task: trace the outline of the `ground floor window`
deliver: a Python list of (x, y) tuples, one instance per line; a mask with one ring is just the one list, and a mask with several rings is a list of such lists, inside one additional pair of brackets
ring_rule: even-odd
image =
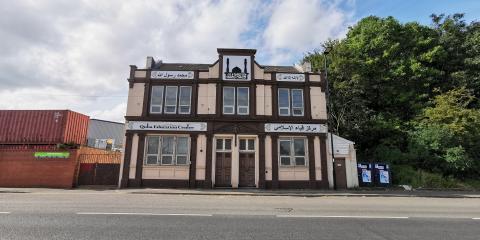
[(294, 137), (281, 137), (278, 142), (279, 146), (279, 160), (280, 166), (306, 166), (306, 155), (307, 143), (306, 138)]
[(146, 140), (145, 163), (147, 165), (184, 165), (189, 164), (189, 136), (157, 135), (155, 136), (147, 136)]

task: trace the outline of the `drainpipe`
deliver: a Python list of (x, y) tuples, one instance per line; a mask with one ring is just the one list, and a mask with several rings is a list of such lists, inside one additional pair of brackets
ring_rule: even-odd
[[(333, 108), (331, 100), (330, 91), (328, 81), (327, 59), (327, 57), (329, 53), (329, 49), (327, 47), (324, 51), (324, 64), (325, 74), (326, 90), (326, 94), (327, 108), (328, 106), (327, 113), (327, 129), (329, 130), (330, 134), (330, 139), (332, 164), (333, 184), (334, 190), (337, 190), (336, 180), (335, 159), (333, 141), (333, 127), (331, 130), (328, 126), (329, 115), (330, 116), (331, 116), (332, 108)], [(334, 121), (332, 117), (330, 117), (330, 120)]]

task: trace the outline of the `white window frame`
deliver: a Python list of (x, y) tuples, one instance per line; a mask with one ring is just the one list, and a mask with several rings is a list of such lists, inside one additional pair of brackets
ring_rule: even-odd
[[(218, 152), (232, 152), (233, 146), (233, 139), (229, 137), (219, 137), (215, 138), (215, 151)], [(225, 140), (228, 140), (226, 139), (230, 140), (230, 149), (226, 149), (225, 146)], [(222, 146), (219, 150), (218, 147), (218, 140), (221, 140), (222, 142)]]
[[(291, 103), (291, 112), (292, 116), (304, 116), (304, 107), (305, 109), (304, 102), (304, 93), (303, 89), (290, 89)], [(301, 102), (302, 107), (294, 107), (293, 99), (293, 91), (300, 91), (301, 93)], [(295, 109), (301, 109), (301, 114), (295, 114)]]
[[(167, 114), (175, 114), (177, 113), (178, 97), (179, 90), (178, 86), (165, 86), (165, 90), (164, 105), (164, 113)], [(175, 88), (175, 104), (167, 104), (167, 98), (168, 88)], [(169, 110), (167, 113), (167, 107), (172, 107), (176, 108), (174, 110), (170, 112)]]
[[(189, 135), (147, 135), (145, 138), (144, 157), (144, 161), (145, 166), (186, 166), (192, 163), (190, 161), (191, 139)], [(173, 149), (173, 153), (171, 154), (163, 154), (162, 151), (163, 137), (172, 137), (174, 138)], [(178, 155), (177, 152), (177, 147), (178, 141), (176, 140), (180, 137), (184, 137), (188, 139), (187, 142), (187, 154), (182, 154)], [(148, 146), (148, 139), (154, 137), (159, 138), (159, 143), (157, 147), (157, 154), (147, 154)], [(155, 164), (148, 164), (147, 161), (147, 157), (149, 156), (156, 156), (157, 158), (157, 163)], [(163, 164), (162, 159), (163, 156), (172, 156), (172, 163), (170, 164)], [(186, 164), (178, 164), (177, 161), (177, 156), (186, 156)]]
[[(278, 107), (278, 115), (281, 116), (290, 116), (291, 113), (290, 108), (291, 102), (290, 89), (286, 88), (279, 88), (278, 91), (277, 103)], [(280, 107), (280, 91), (282, 90), (286, 90), (288, 99), (288, 107)], [(288, 113), (286, 114), (282, 114), (281, 111), (283, 109), (287, 109)]]
[[(236, 90), (236, 99), (237, 111), (237, 115), (249, 115), (250, 94), (250, 90), (249, 87), (237, 87)], [(240, 106), (239, 101), (239, 95), (238, 93), (240, 89), (246, 89), (247, 95), (247, 105), (245, 106)], [(246, 109), (246, 113), (240, 113), (240, 109)]]
[[(152, 95), (154, 88), (161, 87), (162, 96), (161, 97), (162, 100), (159, 106), (159, 104), (153, 104), (153, 99), (151, 96), (150, 105), (150, 113), (159, 114), (157, 113), (162, 113), (163, 109), (164, 100), (165, 94), (165, 86), (161, 85), (154, 85), (156, 86), (152, 86), (151, 93)], [(160, 111), (157, 112), (152, 110), (155, 107), (160, 107)]]
[[(222, 111), (224, 115), (233, 115), (235, 114), (236, 106), (235, 108), (236, 102), (236, 88), (234, 87), (228, 86), (224, 86), (222, 90), (223, 96), (223, 100)], [(233, 105), (226, 105), (225, 102), (225, 89), (228, 89), (226, 88), (233, 89)], [(225, 111), (225, 107), (233, 108), (231, 113), (226, 113)]]
[[(192, 90), (192, 86), (180, 86), (178, 90), (178, 114), (190, 114), (191, 112), (191, 106)], [(190, 95), (189, 93), (188, 105), (182, 105), (181, 102), (181, 96), (182, 88), (185, 89), (189, 89)], [(188, 112), (181, 112), (181, 107), (188, 107)]]
[[(277, 160), (280, 167), (308, 167), (308, 142), (306, 137), (279, 137), (278, 142), (277, 140), (278, 148), (278, 158)], [(296, 139), (300, 139), (304, 141), (305, 154), (304, 156), (296, 155), (295, 156), (294, 141)], [(290, 143), (290, 154), (289, 156), (283, 155), (280, 154), (280, 142), (282, 141), (289, 141)], [(302, 165), (297, 165), (295, 159), (297, 157), (303, 157), (306, 164)], [(283, 165), (281, 161), (282, 156), (283, 157), (289, 157), (290, 159), (290, 165)]]
[[(239, 142), (238, 148), (240, 152), (255, 152), (255, 138), (241, 138), (240, 137)], [(245, 145), (246, 149), (241, 149), (241, 143), (240, 143), (241, 141), (245, 141)], [(249, 149), (250, 145), (249, 141), (252, 140), (253, 140), (253, 149)]]

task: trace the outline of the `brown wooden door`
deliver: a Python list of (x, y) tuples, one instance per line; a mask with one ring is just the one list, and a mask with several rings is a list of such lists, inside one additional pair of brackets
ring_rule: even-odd
[(253, 152), (249, 153), (245, 153), (241, 152), (240, 154), (239, 152), (239, 187), (255, 187), (255, 153)]
[(335, 161), (335, 181), (337, 189), (345, 189), (347, 188), (346, 171), (345, 159), (343, 158), (336, 158)]
[(216, 155), (215, 176), (215, 186), (218, 187), (231, 187), (231, 163), (232, 159), (231, 156), (232, 156), (231, 152), (217, 152)]

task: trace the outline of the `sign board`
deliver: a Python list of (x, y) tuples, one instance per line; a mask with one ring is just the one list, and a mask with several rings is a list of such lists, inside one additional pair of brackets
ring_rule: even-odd
[(151, 79), (194, 79), (194, 72), (192, 71), (152, 71), (151, 74)]
[(223, 68), (222, 79), (224, 80), (243, 81), (247, 81), (251, 80), (251, 56), (241, 56), (227, 55), (223, 55)]
[(279, 81), (283, 81), (300, 82), (304, 82), (305, 80), (305, 76), (304, 74), (288, 73), (276, 73), (276, 80)]
[(174, 131), (207, 131), (207, 122), (164, 122), (142, 121), (130, 121), (127, 125), (127, 130), (151, 130)]
[(366, 169), (362, 169), (362, 182), (365, 183), (369, 183), (373, 182), (371, 180), (371, 170)]
[(266, 123), (265, 126), (265, 132), (278, 132), (299, 133), (325, 133), (327, 132), (327, 128), (325, 125), (321, 124), (299, 124), (277, 123)]
[(386, 184), (390, 183), (389, 178), (389, 172), (384, 170), (381, 170), (379, 171), (380, 183), (385, 184)]
[(34, 155), (35, 158), (69, 158), (70, 154), (69, 152), (35, 152)]

